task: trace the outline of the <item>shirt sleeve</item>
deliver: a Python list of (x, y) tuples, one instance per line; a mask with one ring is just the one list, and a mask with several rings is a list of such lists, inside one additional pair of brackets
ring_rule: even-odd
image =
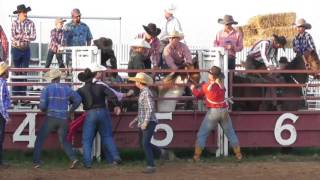
[(108, 99), (108, 101), (110, 101), (116, 106), (120, 106), (120, 103), (117, 97), (113, 91), (108, 88), (104, 86), (103, 86), (104, 88), (104, 92)]
[(150, 98), (152, 98), (148, 91), (145, 91), (143, 94), (143, 99), (142, 101), (144, 102), (142, 102), (144, 106), (145, 110), (144, 108), (145, 112), (145, 118), (143, 122), (147, 122), (150, 121), (151, 116), (152, 112), (152, 101), (151, 103), (152, 99)]
[(177, 67), (174, 62), (174, 60), (171, 55), (171, 51), (169, 47), (170, 44), (166, 46), (163, 53), (164, 54), (164, 58), (167, 65), (172, 69), (177, 69)]
[(24, 35), (23, 38), (24, 41), (29, 41), (27, 42), (34, 41), (36, 38), (36, 31), (35, 24), (31, 21), (29, 25), (29, 29), (30, 31), (29, 33)]
[(243, 47), (243, 33), (242, 33), (238, 31), (237, 30), (237, 34), (238, 34), (235, 48), (235, 52), (239, 52), (242, 51)]
[(0, 107), (2, 108), (0, 110), (2, 115), (4, 119), (8, 120), (9, 119), (9, 115), (7, 110), (10, 106), (10, 98), (6, 83), (4, 83), (6, 82), (2, 83), (1, 92), (2, 90), (0, 98), (0, 103), (2, 103)]
[(192, 55), (188, 47), (184, 44), (184, 47), (183, 45), (184, 48), (183, 47), (185, 57), (185, 62), (188, 63), (192, 64)]
[[(260, 52), (261, 54), (261, 56), (266, 66), (267, 67), (273, 64), (272, 63), (272, 62), (269, 58), (267, 54), (269, 44), (266, 42), (262, 42), (260, 46), (261, 46)], [(271, 48), (270, 46), (269, 48)]]
[(202, 98), (204, 95), (204, 93), (203, 88), (204, 84), (203, 82), (200, 89), (196, 88), (193, 89), (192, 92), (194, 96), (198, 98)]
[(40, 98), (40, 102), (39, 107), (41, 111), (45, 112), (47, 110), (48, 106), (48, 91), (46, 87), (41, 93)]
[(71, 88), (70, 91), (70, 101), (72, 102), (72, 106), (70, 107), (70, 111), (72, 112), (76, 110), (79, 106), (81, 103), (82, 99), (80, 95), (75, 91), (74, 92)]

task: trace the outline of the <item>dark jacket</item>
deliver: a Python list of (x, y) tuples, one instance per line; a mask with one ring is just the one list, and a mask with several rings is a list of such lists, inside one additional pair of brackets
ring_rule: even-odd
[(115, 106), (119, 106), (121, 104), (120, 103), (117, 98), (117, 97), (110, 89), (105, 86), (98, 84), (90, 82), (88, 82), (82, 87), (78, 89), (78, 92), (82, 98), (83, 108), (84, 110), (88, 110), (98, 108), (107, 108), (105, 98), (107, 98), (108, 102), (112, 102)]
[[(129, 61), (128, 65), (128, 69), (145, 69), (144, 61), (146, 60), (145, 56), (142, 54), (132, 53), (132, 54)], [(130, 77), (133, 77), (137, 74), (135, 73), (128, 73), (129, 78)]]

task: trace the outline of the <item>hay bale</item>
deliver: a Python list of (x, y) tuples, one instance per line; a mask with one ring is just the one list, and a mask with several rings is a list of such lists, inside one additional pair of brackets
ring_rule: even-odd
[(253, 46), (256, 42), (263, 39), (263, 38), (260, 37), (262, 36), (256, 35), (254, 36), (246, 36), (248, 37), (244, 36), (247, 37), (243, 39), (243, 43), (244, 47), (249, 48)]
[(242, 30), (244, 36), (254, 36), (258, 34), (258, 31), (254, 26), (250, 25), (243, 25), (245, 26), (241, 26)]
[(262, 37), (272, 37), (273, 34), (284, 36), (287, 38), (294, 38), (296, 34), (297, 33), (295, 28), (291, 26), (285, 26), (283, 27), (272, 27), (264, 29), (258, 29), (258, 35)]
[(271, 27), (288, 26), (292, 26), (296, 19), (296, 13), (292, 12), (290, 13), (282, 13), (263, 15), (255, 16), (249, 19), (249, 20), (248, 24), (253, 26), (259, 28), (263, 29)]

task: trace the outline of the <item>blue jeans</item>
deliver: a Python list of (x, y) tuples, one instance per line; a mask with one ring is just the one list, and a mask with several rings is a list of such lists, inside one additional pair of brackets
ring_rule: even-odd
[[(30, 55), (30, 49), (29, 47), (24, 50), (19, 49), (14, 47), (13, 46), (11, 50), (12, 56), (12, 61), (15, 68), (25, 68), (29, 67)], [(25, 86), (13, 86), (12, 89), (13, 90), (12, 94), (15, 95), (25, 96), (26, 94), (27, 87)], [(12, 79), (13, 82), (25, 82), (28, 80), (24, 79)], [(17, 72), (16, 75), (25, 75), (28, 73), (22, 72)]]
[(3, 146), (5, 134), (5, 129), (6, 121), (0, 113), (0, 166), (3, 162)]
[(33, 161), (36, 165), (40, 163), (40, 159), (42, 148), (43, 145), (49, 133), (56, 129), (58, 130), (58, 132), (59, 140), (62, 145), (65, 152), (71, 161), (76, 160), (75, 152), (73, 151), (72, 146), (67, 140), (66, 137), (68, 128), (68, 124), (67, 120), (64, 120), (52, 117), (46, 117), (46, 119), (39, 132), (36, 139), (33, 157)]
[(110, 112), (105, 108), (98, 108), (96, 109), (92, 109), (87, 111), (87, 115), (83, 126), (82, 143), (83, 147), (83, 153), (84, 163), (85, 167), (91, 167), (92, 163), (92, 159), (91, 155), (92, 151), (92, 147), (93, 141), (97, 131), (98, 131), (101, 137), (103, 148), (106, 148), (110, 154), (113, 161), (117, 161), (120, 160), (120, 157), (114, 141), (113, 139), (112, 130), (112, 126)]
[(233, 128), (231, 119), (228, 113), (228, 109), (226, 108), (210, 108), (206, 114), (206, 115), (203, 121), (197, 134), (197, 144), (199, 147), (203, 149), (205, 147), (207, 138), (209, 134), (212, 130), (216, 128), (218, 122), (220, 124), (224, 131), (232, 147), (236, 147), (239, 146), (239, 142), (237, 137)]
[(161, 154), (161, 152), (160, 148), (156, 146), (151, 143), (151, 139), (154, 133), (155, 128), (157, 124), (156, 122), (152, 121), (151, 120), (148, 124), (147, 128), (145, 130), (141, 130), (142, 137), (141, 138), (143, 148), (146, 158), (147, 162), (147, 166), (155, 167), (154, 158), (154, 152), (156, 156)]
[(62, 54), (53, 52), (53, 51), (49, 49), (48, 52), (46, 61), (45, 68), (49, 68), (52, 62), (53, 56), (55, 55), (59, 65), (59, 68), (65, 68), (65, 66), (63, 62), (63, 58)]

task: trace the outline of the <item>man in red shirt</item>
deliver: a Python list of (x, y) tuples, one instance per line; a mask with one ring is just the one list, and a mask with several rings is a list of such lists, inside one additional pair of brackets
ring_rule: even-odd
[(200, 89), (197, 89), (193, 83), (190, 87), (195, 97), (200, 98), (204, 97), (206, 105), (208, 109), (207, 113), (203, 121), (197, 134), (197, 139), (195, 145), (195, 151), (193, 159), (195, 161), (199, 161), (202, 151), (205, 147), (207, 138), (209, 134), (212, 130), (216, 128), (217, 124), (219, 123), (223, 129), (231, 145), (236, 156), (236, 159), (240, 161), (243, 158), (241, 153), (238, 139), (233, 128), (231, 119), (228, 113), (228, 105), (225, 98), (225, 88), (223, 83), (224, 75), (219, 67), (213, 66), (209, 72), (209, 76), (208, 77), (209, 81), (202, 84)]

